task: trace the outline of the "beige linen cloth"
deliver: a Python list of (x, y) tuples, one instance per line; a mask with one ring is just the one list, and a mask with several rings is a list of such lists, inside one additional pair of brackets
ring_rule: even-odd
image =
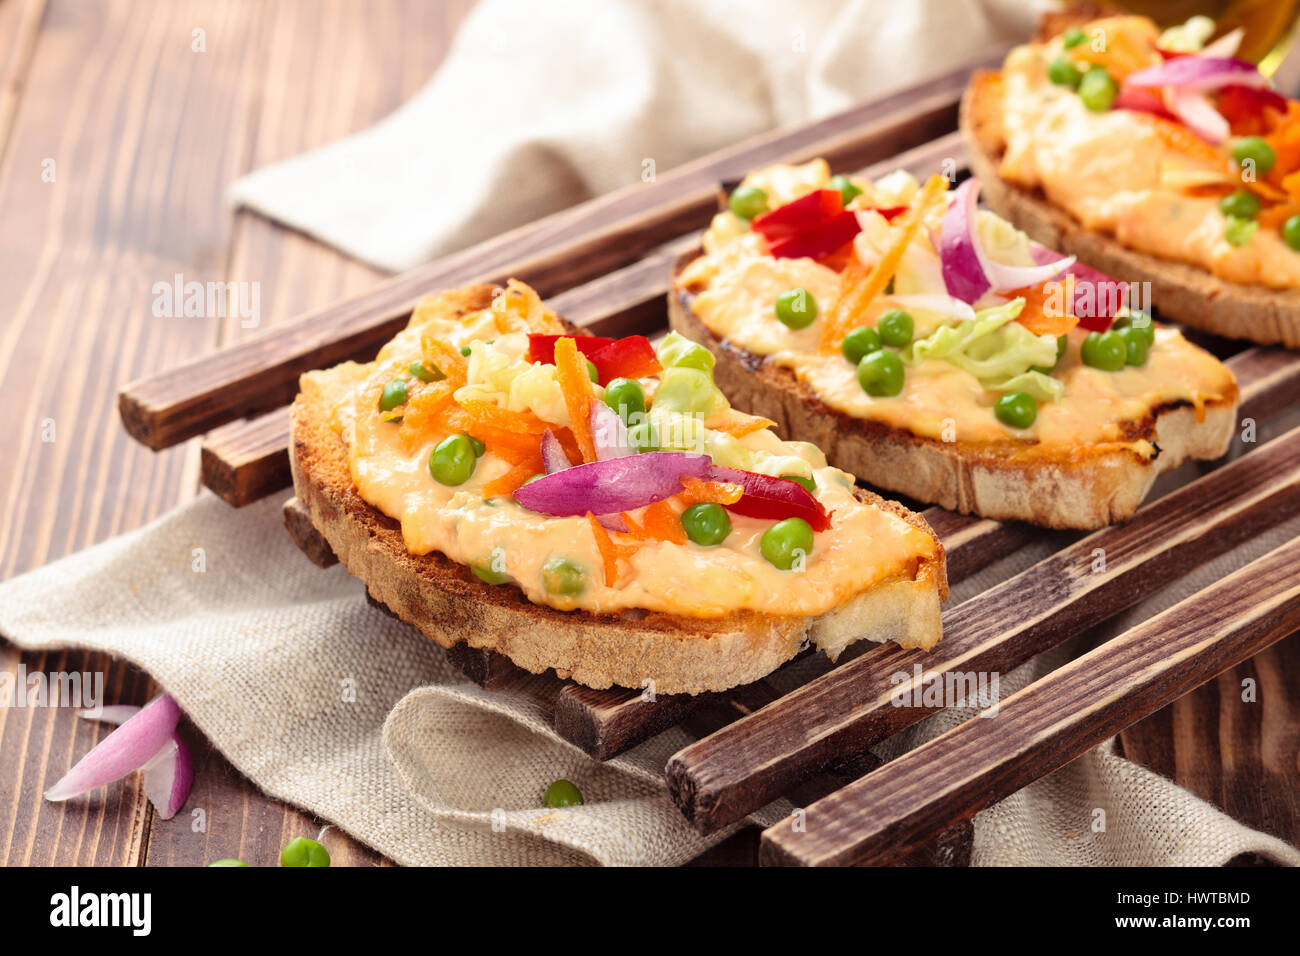
[[(605, 765), (592, 761), (550, 730), (554, 678), (530, 678), (504, 692), (486, 692), (464, 681), (433, 643), (365, 603), (363, 587), (340, 567), (321, 572), (296, 551), (280, 525), (278, 499), (235, 511), (206, 494), (154, 524), (0, 585), (0, 632), (25, 648), (92, 648), (130, 659), (153, 675), (231, 763), (269, 794), (309, 810), (403, 864), (678, 864), (709, 845), (686, 824), (665, 795), (661, 772), (667, 757), (689, 740), (675, 728)], [(908, 4), (818, 1), (737, 3), (663, 0), (549, 4), (486, 0), (470, 16), (444, 69), (411, 102), (375, 128), (335, 145), (254, 173), (234, 186), (234, 198), (379, 266), (400, 269), (640, 177), (646, 157), (662, 169), (766, 129), (827, 113), (963, 61), (995, 40), (1027, 34), (1034, 8), (1009, 0), (917, 0)], [(1298, 865), (1300, 851), (1247, 828), (1104, 746), (976, 817), (976, 864), (1218, 864), (1243, 851)], [(954, 604), (1046, 554), (1043, 546), (1025, 549), (955, 589)], [(1214, 580), (1297, 531), (1294, 525), (1202, 569), (1195, 584)], [(971, 714), (944, 712), (881, 746), (892, 755)], [(542, 809), (542, 793), (559, 776), (575, 781), (587, 800), (581, 808)], [(1192, 586), (1186, 583), (1121, 617), (1114, 629), (1144, 618)], [(1040, 660), (1001, 680), (1004, 696), (1054, 662)], [(779, 803), (755, 816), (773, 823), (791, 808)], [(1106, 810), (1107, 830), (1092, 833), (1093, 809)], [(113, 787), (84, 799), (118, 799)], [(49, 767), (50, 784), (67, 768)]]

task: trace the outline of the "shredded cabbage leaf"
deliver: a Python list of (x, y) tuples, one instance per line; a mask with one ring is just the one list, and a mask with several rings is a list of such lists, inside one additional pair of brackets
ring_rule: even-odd
[(1032, 370), (1032, 366), (1053, 367), (1057, 360), (1056, 337), (1049, 335), (1036, 335), (1015, 321), (1025, 303), (1021, 297), (1003, 305), (979, 311), (974, 319), (941, 328), (925, 338), (916, 340), (899, 354), (905, 363), (914, 364), (928, 358), (942, 358), (973, 374), (986, 388), (1000, 392), (1024, 391), (1040, 401), (1046, 400), (1059, 401), (1064, 391), (1063, 383), (1051, 376)]

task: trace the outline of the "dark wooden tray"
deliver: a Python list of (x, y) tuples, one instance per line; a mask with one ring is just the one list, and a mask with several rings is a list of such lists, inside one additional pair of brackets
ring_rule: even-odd
[[(899, 672), (1007, 671), (1132, 606), (1165, 584), (1300, 511), (1300, 429), (1210, 467), (1193, 483), (1145, 505), (1129, 523), (1085, 535), (1066, 535), (927, 509), (924, 514), (946, 544), (951, 580), (961, 580), (1032, 540), (1054, 541), (1056, 552), (1015, 577), (945, 612), (945, 639), (929, 655), (878, 644), (782, 695), (770, 679), (723, 694), (649, 698), (637, 690), (595, 690), (569, 682), (560, 690), (554, 716), (556, 731), (598, 759), (608, 759), (676, 724), (699, 736), (664, 768), (673, 799), (699, 830), (710, 833), (785, 794), (808, 810), (763, 834), (763, 861), (800, 864), (961, 862), (969, 848), (969, 819), (977, 811), (1080, 754), (1300, 626), (1300, 547), (1285, 546), (1004, 700), (997, 721), (973, 720), (883, 767), (866, 752), (871, 745), (932, 713), (935, 708), (891, 706)], [(157, 449), (203, 433), (203, 482), (233, 505), (245, 504), (288, 486), (288, 414), (299, 373), (346, 359), (367, 359), (404, 324), (416, 299), (437, 288), (517, 276), (539, 288), (558, 312), (599, 334), (655, 333), (665, 327), (669, 267), (680, 251), (692, 247), (714, 208), (717, 186), (763, 164), (826, 156), (837, 169), (908, 167), (918, 173), (965, 168), (955, 108), (973, 63), (909, 90), (803, 127), (780, 131), (697, 161), (647, 184), (606, 196), (399, 276), (364, 295), (308, 315), (197, 362), (124, 387), (119, 399), (129, 433)], [(1242, 418), (1265, 419), (1289, 408), (1300, 395), (1300, 355), (1218, 342), (1243, 387)], [(449, 653), (466, 675), (486, 687), (505, 686), (520, 672), (500, 655), (462, 645)], [(336, 559), (292, 498), (285, 507), (286, 527), (311, 560), (325, 567)], [(1108, 555), (1104, 571), (1093, 570), (1096, 548)]]

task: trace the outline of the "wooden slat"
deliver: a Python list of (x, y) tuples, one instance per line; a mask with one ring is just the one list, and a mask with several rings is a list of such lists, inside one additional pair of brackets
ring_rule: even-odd
[[(597, 690), (570, 683), (561, 688), (556, 704), (554, 722), (557, 733), (598, 760), (607, 760), (674, 725), (706, 701), (723, 695), (659, 695), (653, 700), (644, 699), (641, 691), (627, 688)], [(939, 508), (929, 508), (922, 514), (943, 541), (949, 564), (949, 582), (953, 584), (1010, 553), (1041, 533), (1038, 529), (1019, 523), (1001, 523), (954, 514)], [(734, 703), (733, 720), (744, 714), (746, 705)]]
[(315, 527), (311, 520), (310, 513), (297, 497), (287, 499), (283, 507), (283, 521), (288, 534), (295, 544), (314, 564), (323, 569), (338, 563), (338, 559), (331, 547), (324, 537)]
[(885, 863), (909, 852), (956, 819), (964, 819), (1073, 760), (1141, 718), (1300, 627), (1300, 539), (1294, 540), (1028, 686), (1000, 703), (995, 718), (970, 720), (808, 807), (798, 832), (787, 819), (764, 832), (760, 859), (767, 864), (838, 865)]
[(254, 418), (230, 423), (212, 431), (205, 437), (201, 449), (201, 479), (203, 484), (232, 506), (241, 507), (290, 485), (291, 480), (288, 446), (290, 432), (289, 409), (284, 407)]
[[(859, 751), (932, 713), (937, 708), (893, 706), (893, 698), (917, 683), (913, 676), (900, 683), (895, 677), (922, 668), (923, 678), (948, 672), (1004, 672), (1123, 610), (1197, 566), (1300, 510), (1300, 428), (1140, 509), (1128, 524), (1106, 528), (1090, 535), (945, 614), (943, 641), (931, 652), (906, 651), (891, 644), (874, 649), (793, 691), (780, 701), (675, 754), (665, 770), (673, 799), (701, 832), (709, 833), (768, 803), (836, 757)], [(1099, 553), (1104, 556), (1104, 571), (1095, 565)]]
[[(549, 296), (625, 265), (665, 242), (706, 225), (713, 211), (717, 182), (779, 160), (800, 160), (821, 155), (839, 166), (858, 168), (953, 130), (957, 101), (968, 77), (971, 64), (916, 87), (809, 124), (764, 135), (666, 173), (653, 183), (636, 185), (590, 201), (389, 280), (363, 296), (311, 313), (292, 323), (251, 338), (223, 352), (128, 385), (120, 394), (119, 409), (127, 431), (150, 448), (164, 448), (234, 419), (269, 410), (292, 400), (300, 373), (350, 358), (365, 358), (400, 329), (418, 297), (432, 289), (517, 276)], [(980, 62), (997, 62), (1001, 49)]]

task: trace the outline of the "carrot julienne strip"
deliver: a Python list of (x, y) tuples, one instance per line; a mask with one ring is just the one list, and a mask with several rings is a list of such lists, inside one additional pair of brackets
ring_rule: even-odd
[(642, 517), (642, 527), (644, 535), (654, 539), (683, 545), (687, 543), (686, 534), (678, 516), (665, 499), (645, 507)]
[(734, 504), (743, 496), (743, 486), (730, 482), (719, 482), (703, 480), (690, 476), (683, 476), (684, 490), (677, 496), (688, 506), (701, 503)]
[(949, 184), (946, 177), (936, 174), (928, 179), (900, 223), (900, 230), (897, 238), (878, 263), (863, 277), (861, 268), (854, 268), (855, 257), (843, 274), (841, 281), (841, 292), (833, 306), (822, 329), (821, 349), (828, 352), (838, 349), (840, 342), (862, 315), (872, 300), (884, 290), (896, 272), (907, 249), (917, 234), (930, 210), (946, 191)]
[(556, 373), (570, 419), (570, 425), (584, 464), (597, 461), (589, 417), (592, 398), (591, 382), (585, 360), (572, 337), (562, 337), (555, 342)]

